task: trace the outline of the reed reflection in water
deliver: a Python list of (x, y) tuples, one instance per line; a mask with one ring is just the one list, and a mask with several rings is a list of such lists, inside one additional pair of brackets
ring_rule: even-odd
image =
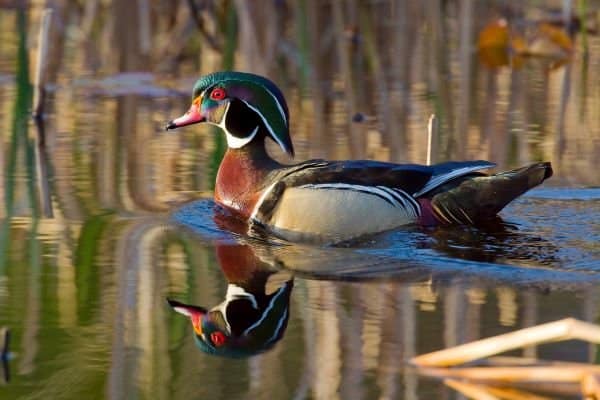
[[(463, 158), (487, 158), (505, 168), (540, 159), (551, 159), (557, 173), (552, 182), (563, 187), (600, 185), (595, 163), (600, 151), (600, 75), (600, 41), (596, 35), (598, 2), (581, 2), (588, 7), (565, 64), (561, 57), (529, 57), (516, 67), (484, 65), (477, 56), (478, 34), (501, 14), (516, 29), (536, 36), (536, 22), (555, 19), (554, 14), (532, 1), (517, 5), (491, 1), (274, 1), (271, 8), (244, 1), (204, 2), (137, 1), (138, 8), (123, 0), (104, 2), (91, 0), (82, 5), (64, 1), (22, 3), (0, 2), (0, 151), (4, 179), (0, 184), (0, 324), (12, 330), (11, 381), (0, 389), (7, 398), (359, 398), (431, 399), (454, 396), (443, 384), (419, 378), (404, 362), (412, 356), (481, 337), (568, 316), (598, 321), (597, 284), (600, 258), (599, 197), (592, 189), (553, 189), (526, 197), (506, 210), (509, 225), (498, 231), (442, 230), (432, 232), (408, 229), (337, 248), (316, 248), (249, 241), (244, 235), (232, 235), (214, 222), (211, 202), (197, 203), (183, 221), (165, 213), (186, 200), (211, 196), (214, 175), (224, 148), (224, 138), (208, 129), (193, 129), (176, 136), (162, 132), (165, 121), (188, 107), (190, 88), (199, 74), (232, 67), (268, 75), (280, 85), (289, 100), (298, 158), (370, 158), (408, 162), (425, 162), (426, 118), (434, 111), (441, 120), (435, 161)], [(247, 359), (232, 360), (206, 355), (196, 348), (190, 323), (167, 306), (166, 297), (207, 307), (223, 302), (229, 280), (215, 254), (221, 245), (242, 246), (270, 268), (295, 275), (285, 335), (268, 351)], [(46, 147), (53, 218), (44, 218), (36, 200), (33, 129), (28, 123), (31, 98), (29, 66), (35, 55), (35, 34), (43, 6), (55, 8), (46, 121)], [(527, 348), (524, 354), (593, 361), (595, 349), (581, 343), (567, 347)]]

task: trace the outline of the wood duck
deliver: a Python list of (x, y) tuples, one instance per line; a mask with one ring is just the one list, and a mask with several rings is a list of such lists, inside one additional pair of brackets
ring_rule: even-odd
[(480, 172), (496, 165), (486, 161), (447, 162), (429, 166), (360, 160), (339, 161), (311, 160), (292, 165), (282, 165), (269, 156), (265, 148), (265, 137), (274, 140), (284, 152), (293, 158), (294, 152), (289, 132), (289, 112), (283, 95), (274, 83), (261, 76), (240, 72), (218, 72), (201, 77), (194, 86), (191, 107), (184, 115), (169, 122), (166, 129), (174, 129), (196, 123), (208, 123), (220, 127), (226, 136), (228, 148), (218, 170), (214, 196), (217, 203), (230, 210), (251, 226), (257, 226), (288, 240), (317, 240), (340, 241), (411, 224), (430, 226), (446, 224), (475, 224), (495, 217), (499, 211), (514, 199), (551, 176), (552, 170), (550, 163), (540, 162), (517, 169), (492, 175)]
[(218, 262), (228, 281), (226, 296), (223, 302), (209, 310), (202, 307), (182, 303), (171, 299), (167, 299), (170, 306), (176, 311), (190, 318), (194, 332), (194, 338), (197, 345), (204, 352), (215, 355), (233, 358), (248, 357), (265, 351), (271, 348), (283, 337), (289, 317), (289, 304), (291, 291), (293, 287), (293, 277), (289, 272), (276, 270), (256, 257), (251, 247), (239, 244), (217, 244), (216, 249)]

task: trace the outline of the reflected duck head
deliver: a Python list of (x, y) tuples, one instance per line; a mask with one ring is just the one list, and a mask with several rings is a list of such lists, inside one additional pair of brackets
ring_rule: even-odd
[(290, 296), (293, 285), (293, 278), (288, 272), (272, 270), (259, 262), (247, 246), (228, 246), (218, 249), (219, 260), (222, 269), (229, 281), (224, 301), (211, 309), (184, 303), (171, 299), (167, 299), (170, 306), (177, 312), (189, 318), (192, 325), (197, 346), (205, 353), (233, 358), (248, 357), (269, 350), (282, 338), (287, 326), (289, 315), (289, 306)]
[(258, 354), (270, 349), (283, 337), (289, 316), (289, 298), (293, 282), (288, 281), (273, 294), (265, 307), (261, 307), (255, 299), (247, 297), (247, 294), (233, 295), (228, 290), (228, 299), (211, 310), (207, 310), (201, 307), (182, 303), (168, 298), (168, 303), (175, 311), (188, 317), (193, 328), (196, 345), (205, 353), (232, 358), (243, 358)]
[(177, 312), (188, 317), (192, 325), (197, 345), (204, 351), (211, 354), (220, 353), (227, 353), (227, 350), (237, 346), (240, 341), (233, 337), (220, 311), (210, 311), (202, 307), (183, 303), (172, 299), (167, 299), (169, 305)]

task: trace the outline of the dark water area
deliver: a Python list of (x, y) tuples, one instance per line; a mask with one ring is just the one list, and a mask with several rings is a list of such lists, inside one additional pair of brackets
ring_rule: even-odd
[[(123, 40), (109, 40), (114, 24), (134, 17), (113, 14), (94, 1), (105, 20), (93, 19), (93, 8), (57, 9), (66, 20), (61, 61), (49, 86), (45, 117), (46, 139), (41, 158), (30, 116), (32, 68), (41, 9), (35, 4), (23, 11), (0, 1), (0, 250), (0, 326), (11, 329), (10, 354), (0, 367), (0, 399), (464, 399), (441, 381), (421, 376), (408, 362), (413, 356), (569, 316), (598, 324), (600, 313), (600, 179), (596, 169), (600, 153), (600, 74), (600, 37), (579, 32), (567, 61), (557, 55), (527, 58), (522, 66), (488, 65), (477, 53), (478, 36), (501, 7), (494, 1), (476, 2), (470, 18), (461, 13), (461, 1), (426, 8), (407, 2), (364, 2), (353, 12), (353, 2), (339, 9), (334, 1), (311, 9), (294, 2), (261, 11), (235, 3), (226, 9), (199, 9), (208, 31), (222, 34), (223, 45), (217, 53), (195, 36), (186, 8), (161, 14), (166, 2), (155, 2), (149, 12), (156, 54)], [(191, 88), (199, 74), (227, 66), (227, 24), (223, 23), (233, 8), (241, 34), (252, 28), (243, 18), (269, 12), (285, 14), (289, 25), (280, 32), (258, 31), (265, 39), (281, 33), (279, 62), (250, 53), (253, 44), (240, 37), (234, 51), (236, 68), (267, 74), (279, 84), (289, 101), (296, 160), (284, 159), (272, 145), (272, 154), (287, 163), (315, 157), (425, 163), (427, 117), (433, 112), (442, 119), (434, 161), (489, 158), (500, 170), (542, 160), (552, 161), (556, 176), (504, 208), (499, 221), (480, 227), (407, 227), (336, 244), (292, 243), (251, 230), (225, 215), (212, 200), (215, 175), (226, 143), (217, 130), (198, 126), (166, 134), (165, 122), (187, 110)], [(526, 348), (510, 354), (586, 363), (598, 360), (596, 345), (572, 341)], [(202, 327), (208, 342), (200, 341), (188, 319), (168, 306), (167, 299), (206, 308), (210, 317)], [(549, 15), (547, 8), (525, 2), (521, 18), (536, 21)], [(463, 17), (471, 22), (470, 48), (461, 48)], [(225, 330), (249, 333), (246, 341), (233, 341), (219, 333)], [(330, 30), (318, 31), (314, 25), (323, 19), (337, 21)], [(406, 41), (395, 36), (386, 43), (386, 31), (408, 34)], [(340, 61), (336, 50), (349, 50), (348, 66)], [(311, 31), (323, 33), (318, 52)], [(168, 47), (169, 39), (187, 40), (185, 45)], [(598, 2), (587, 1), (590, 12), (600, 9)], [(351, 44), (336, 47), (338, 35)], [(472, 15), (487, 16), (476, 23)]]

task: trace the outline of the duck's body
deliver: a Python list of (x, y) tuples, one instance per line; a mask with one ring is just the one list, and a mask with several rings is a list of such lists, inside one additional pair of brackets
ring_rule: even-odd
[(197, 122), (208, 122), (219, 126), (225, 131), (229, 147), (218, 170), (214, 201), (233, 211), (250, 224), (257, 224), (284, 238), (293, 240), (306, 239), (343, 240), (408, 224), (434, 225), (441, 224), (474, 224), (494, 217), (507, 203), (552, 175), (550, 163), (539, 163), (511, 171), (489, 176), (480, 171), (493, 167), (493, 163), (485, 161), (450, 162), (429, 166), (368, 161), (336, 161), (312, 160), (293, 165), (282, 165), (272, 159), (265, 150), (265, 137), (273, 138), (287, 154), (293, 155), (293, 148), (288, 132), (288, 113), (284, 98), (274, 84), (264, 78), (250, 74), (229, 72), (209, 75), (199, 80), (195, 88), (192, 108), (183, 116), (171, 122), (167, 128), (175, 128)]

